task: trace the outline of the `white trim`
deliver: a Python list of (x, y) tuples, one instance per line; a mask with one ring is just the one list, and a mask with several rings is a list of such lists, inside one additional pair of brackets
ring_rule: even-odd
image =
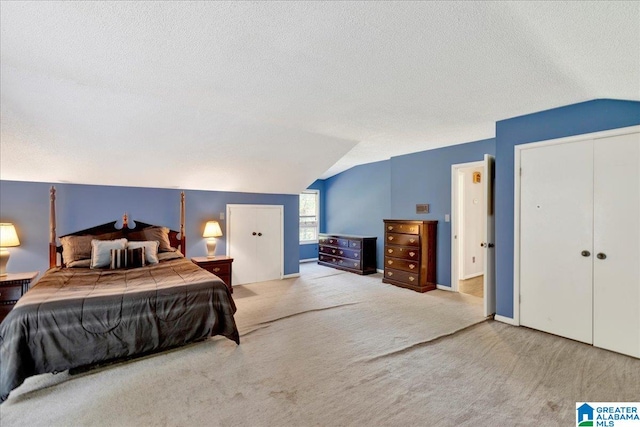
[(299, 245), (306, 245), (319, 244), (319, 242), (316, 238), (316, 240), (302, 241), (299, 242)]
[(290, 274), (287, 274), (282, 276), (282, 280), (283, 279), (295, 278), (300, 277), (300, 273), (294, 273)]
[(376, 269), (377, 273), (384, 274), (384, 270), (382, 269)]
[(468, 280), (477, 277), (481, 276), (485, 273), (483, 272), (479, 272), (481, 273), (474, 273), (470, 275), (469, 275), (458, 279), (461, 280)]
[(440, 285), (436, 285), (437, 289), (446, 291), (453, 292), (457, 292), (457, 290), (455, 291), (454, 290), (451, 286)]
[[(496, 314), (496, 320), (498, 320), (515, 325), (520, 325), (520, 303), (519, 299), (520, 295), (520, 220), (521, 216), (520, 209), (520, 202), (521, 196), (520, 192), (521, 180), (520, 174), (521, 160), (521, 153), (523, 150), (539, 148), (540, 147), (588, 140), (605, 138), (627, 134), (640, 132), (640, 125), (620, 128), (559, 138), (548, 140), (522, 144), (514, 146), (514, 245), (513, 249), (514, 253), (513, 266), (514, 266), (513, 287), (513, 319), (505, 318)], [(508, 319), (509, 321), (501, 320)]]
[(461, 169), (473, 167), (480, 167), (484, 168), (484, 161), (476, 161), (465, 163), (455, 164), (451, 165), (451, 249), (451, 285), (448, 290), (458, 292), (458, 281), (460, 280), (458, 270), (458, 242), (460, 240), (455, 238), (457, 234), (458, 214), (458, 171)]
[(305, 263), (318, 261), (318, 258), (309, 258), (307, 259), (303, 259), (299, 260), (299, 263)]
[(515, 326), (520, 326), (514, 319), (503, 316), (497, 314), (494, 316), (494, 320), (499, 321), (503, 323), (509, 324)]

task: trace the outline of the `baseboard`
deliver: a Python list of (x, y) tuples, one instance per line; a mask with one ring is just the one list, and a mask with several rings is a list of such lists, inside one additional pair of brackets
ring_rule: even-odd
[(497, 322), (498, 321), (515, 326), (519, 326), (519, 325), (514, 319), (496, 314), (494, 318)]
[(302, 259), (298, 262), (301, 263), (314, 262), (318, 261), (318, 258), (310, 258), (308, 259)]
[(382, 269), (377, 269), (376, 271), (381, 274), (384, 274), (384, 270)]
[(448, 286), (440, 285), (436, 285), (437, 289), (442, 290), (449, 291), (453, 291), (452, 287)]
[(293, 278), (300, 277), (300, 273), (293, 273), (291, 274), (283, 275), (282, 278), (283, 279)]

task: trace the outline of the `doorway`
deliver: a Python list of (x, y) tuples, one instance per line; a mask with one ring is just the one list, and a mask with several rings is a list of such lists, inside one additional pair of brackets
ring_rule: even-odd
[(452, 245), (451, 266), (452, 290), (482, 298), (485, 306), (485, 315), (489, 316), (495, 312), (494, 246), (493, 187), (493, 156), (485, 155), (484, 161), (474, 162), (452, 165)]

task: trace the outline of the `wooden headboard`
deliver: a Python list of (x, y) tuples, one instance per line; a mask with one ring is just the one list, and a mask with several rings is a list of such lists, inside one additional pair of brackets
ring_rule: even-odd
[[(128, 216), (125, 212), (123, 216), (123, 224), (121, 229), (116, 228), (117, 221), (110, 222), (68, 234), (65, 236), (97, 235), (115, 232), (122, 232), (125, 238), (128, 233), (135, 232), (154, 225), (135, 220), (135, 226), (130, 229)], [(49, 268), (56, 267), (62, 264), (61, 253), (62, 255), (62, 247), (57, 244), (55, 207), (56, 193), (55, 187), (52, 186), (50, 190), (50, 227), (49, 250)], [(181, 191), (180, 204), (180, 231), (170, 230), (168, 234), (171, 246), (179, 249), (184, 256), (186, 255), (185, 216), (185, 194)], [(60, 263), (58, 255), (60, 253)]]

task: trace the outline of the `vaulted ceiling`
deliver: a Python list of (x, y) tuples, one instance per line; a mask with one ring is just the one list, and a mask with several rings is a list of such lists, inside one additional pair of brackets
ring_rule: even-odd
[(496, 120), (597, 98), (640, 100), (640, 2), (86, 2), (1, 2), (0, 7), (1, 116), (0, 121), (0, 179), (13, 180), (296, 194), (318, 178), (325, 178), (359, 164), (387, 159), (391, 156), (493, 137)]

